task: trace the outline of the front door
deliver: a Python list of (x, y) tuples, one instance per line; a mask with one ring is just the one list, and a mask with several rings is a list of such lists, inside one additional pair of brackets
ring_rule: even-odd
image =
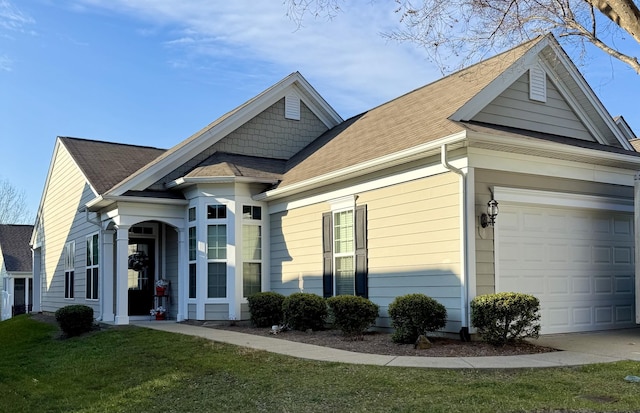
[(128, 308), (130, 316), (149, 315), (150, 311), (153, 307), (153, 299), (155, 272), (155, 240), (142, 238), (130, 238), (129, 243), (128, 268)]

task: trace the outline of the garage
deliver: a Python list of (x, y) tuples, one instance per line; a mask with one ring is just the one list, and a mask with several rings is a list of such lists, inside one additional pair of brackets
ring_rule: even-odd
[(546, 192), (496, 189), (496, 198), (501, 205), (495, 228), (496, 292), (516, 291), (531, 294), (539, 298), (541, 303), (541, 334), (603, 330), (635, 326), (634, 297), (634, 225), (632, 201)]

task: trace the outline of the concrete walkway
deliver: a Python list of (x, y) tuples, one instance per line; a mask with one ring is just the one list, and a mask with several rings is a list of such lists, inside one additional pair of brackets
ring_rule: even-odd
[(464, 369), (491, 369), (559, 367), (611, 362), (623, 360), (640, 360), (640, 328), (593, 333), (569, 334), (543, 336), (535, 343), (563, 350), (555, 352), (514, 356), (476, 357), (425, 357), (366, 354), (301, 343), (280, 339), (178, 323), (174, 321), (136, 321), (131, 323), (141, 327), (200, 337), (211, 340), (311, 360), (385, 366)]

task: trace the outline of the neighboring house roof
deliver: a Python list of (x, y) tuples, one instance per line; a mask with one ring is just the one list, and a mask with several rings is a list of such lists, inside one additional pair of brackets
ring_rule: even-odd
[(0, 250), (3, 256), (5, 268), (7, 272), (32, 272), (32, 257), (29, 243), (33, 229), (33, 225), (0, 225)]
[(142, 167), (163, 154), (166, 150), (151, 147), (98, 141), (68, 137), (59, 137), (60, 141), (67, 149), (91, 185), (98, 194), (102, 194), (115, 185), (128, 177)]

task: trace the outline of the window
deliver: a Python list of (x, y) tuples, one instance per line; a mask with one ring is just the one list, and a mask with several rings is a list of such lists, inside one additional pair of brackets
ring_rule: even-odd
[(207, 208), (207, 219), (226, 219), (227, 216), (226, 211), (226, 206), (224, 205), (208, 205)]
[(366, 204), (352, 209), (343, 209), (325, 213), (322, 218), (323, 234), (323, 291), (325, 297), (348, 294), (368, 297), (367, 246), (367, 213)]
[(261, 220), (261, 209), (263, 209), (259, 206), (255, 206), (245, 205), (243, 207), (243, 219), (257, 220)]
[(98, 300), (99, 272), (99, 237), (97, 233), (87, 237), (86, 248), (86, 281), (85, 285), (86, 291), (86, 299), (94, 300)]
[(355, 295), (355, 267), (354, 263), (355, 259), (354, 242), (354, 210), (340, 211), (333, 214), (334, 264), (334, 279), (335, 295)]
[(75, 241), (70, 242), (66, 243), (63, 251), (64, 273), (64, 295), (65, 299), (74, 299), (74, 278), (75, 256)]
[(243, 261), (243, 296), (247, 297), (253, 294), (261, 291), (262, 259), (262, 227), (259, 225), (251, 225), (245, 224), (242, 228), (243, 233), (242, 236), (243, 243), (242, 247)]
[(188, 209), (188, 221), (191, 222), (195, 221), (196, 219), (196, 207), (192, 207)]
[(227, 295), (227, 226), (226, 221), (227, 213), (225, 205), (207, 205), (207, 219), (211, 221), (207, 228), (207, 298), (225, 298)]
[(197, 248), (196, 227), (189, 227), (188, 232), (188, 249), (189, 271), (189, 298), (196, 298), (197, 290), (196, 285), (196, 268)]

